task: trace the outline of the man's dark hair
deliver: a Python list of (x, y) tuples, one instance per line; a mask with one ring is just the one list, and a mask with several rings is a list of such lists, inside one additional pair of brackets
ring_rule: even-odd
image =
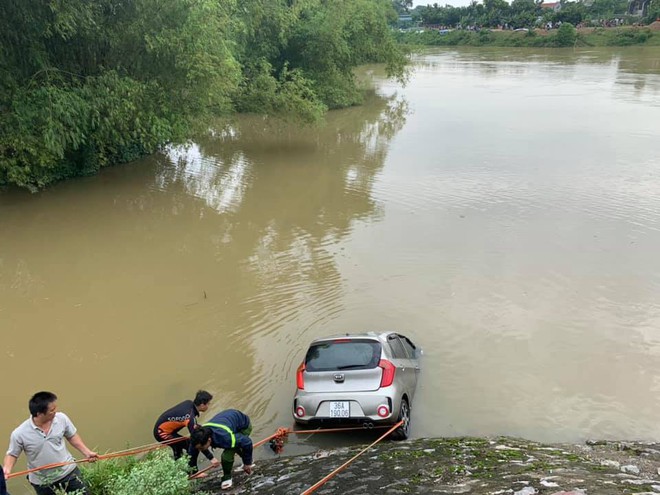
[(190, 438), (190, 442), (192, 446), (196, 448), (201, 445), (205, 445), (211, 437), (212, 433), (211, 429), (208, 427), (200, 427), (192, 432)]
[(199, 390), (196, 394), (194, 401), (194, 404), (197, 406), (205, 404), (207, 404), (212, 400), (213, 396), (208, 392), (204, 390)]
[(36, 417), (39, 414), (45, 414), (48, 410), (49, 405), (53, 402), (57, 400), (57, 396), (54, 393), (45, 391), (41, 391), (33, 395), (29, 401), (29, 410), (32, 417)]

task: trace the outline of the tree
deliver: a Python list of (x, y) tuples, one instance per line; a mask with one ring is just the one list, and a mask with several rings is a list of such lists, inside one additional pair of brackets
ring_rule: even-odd
[(320, 0), (316, 2), (310, 1), (300, 17), (306, 21), (297, 23), (284, 55), (293, 69), (300, 69), (302, 74), (313, 82), (313, 89), (324, 104), (331, 108), (338, 108), (356, 104), (361, 101), (361, 94), (354, 80), (353, 69), (359, 65), (368, 62), (378, 62), (385, 63), (389, 75), (400, 78), (404, 76), (405, 58), (392, 37), (386, 18), (391, 6), (387, 0)]
[(483, 0), (484, 12), (481, 24), (494, 27), (508, 21), (510, 6), (505, 0)]
[(569, 23), (576, 25), (583, 21), (586, 17), (587, 7), (581, 2), (573, 2), (567, 1), (562, 3), (562, 7), (560, 11), (554, 13), (554, 21), (556, 22), (560, 21), (563, 23)]
[(599, 19), (602, 18), (611, 18), (618, 14), (626, 14), (628, 6), (628, 0), (594, 0), (593, 4), (588, 9), (588, 13), (591, 17)]
[(93, 173), (103, 166), (126, 161), (151, 152), (166, 143), (183, 141), (196, 131), (206, 130), (210, 118), (238, 110), (312, 121), (318, 121), (327, 109), (355, 104), (362, 98), (353, 76), (355, 66), (369, 62), (384, 62), (393, 76), (404, 77), (405, 58), (394, 41), (387, 21), (395, 14), (391, 0), (109, 0), (5, 0), (0, 3), (0, 185), (10, 183), (34, 189), (66, 177)]
[(649, 24), (657, 20), (660, 20), (660, 0), (650, 0), (646, 17), (646, 20)]
[(399, 15), (409, 13), (409, 12), (413, 5), (413, 0), (392, 0), (392, 3), (395, 10)]
[(526, 27), (532, 27), (541, 13), (540, 5), (533, 0), (513, 0), (511, 4), (510, 13), (510, 21), (513, 27), (517, 28)]

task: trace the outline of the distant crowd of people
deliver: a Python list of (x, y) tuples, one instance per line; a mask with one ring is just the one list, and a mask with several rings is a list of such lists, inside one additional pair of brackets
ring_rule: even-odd
[[(12, 432), (7, 452), (3, 464), (3, 474), (0, 478), (0, 495), (8, 495), (5, 478), (10, 475), (19, 456), (24, 453), (27, 459), (28, 480), (38, 495), (55, 495), (62, 492), (89, 495), (89, 490), (82, 477), (80, 471), (67, 447), (67, 442), (82, 454), (87, 461), (94, 462), (99, 459), (99, 455), (87, 447), (70, 418), (62, 412), (58, 411), (56, 394), (43, 391), (35, 394), (30, 398), (28, 405), (30, 416)], [(254, 468), (253, 457), (253, 445), (250, 436), (252, 429), (250, 418), (242, 412), (235, 409), (221, 411), (204, 424), (200, 424), (196, 418), (208, 410), (213, 397), (209, 392), (200, 389), (193, 400), (185, 400), (162, 413), (158, 418), (153, 429), (154, 438), (159, 442), (167, 442), (177, 459), (188, 453), (191, 472), (196, 473), (199, 452), (210, 461), (211, 467), (222, 466), (221, 490), (232, 488), (232, 474), (235, 456), (239, 455), (243, 462), (242, 469), (247, 474), (251, 474)], [(219, 460), (214, 456), (213, 449), (224, 449)], [(183, 437), (179, 431), (188, 428), (189, 437)], [(54, 463), (61, 466), (45, 469), (37, 469)], [(200, 478), (207, 473), (199, 473)]]

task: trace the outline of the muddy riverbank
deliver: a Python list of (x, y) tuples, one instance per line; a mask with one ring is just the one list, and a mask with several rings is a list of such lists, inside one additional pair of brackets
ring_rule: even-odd
[[(518, 439), (500, 437), (496, 438), (432, 438), (401, 442), (382, 442), (364, 454), (314, 493), (351, 495), (366, 494), (453, 494), (466, 493), (478, 495), (587, 494), (604, 495), (642, 493), (649, 494), (660, 493), (660, 444), (635, 442), (588, 442), (584, 444), (544, 444)], [(259, 461), (256, 472), (251, 476), (236, 474), (234, 490), (221, 493), (218, 477), (212, 476), (200, 484), (200, 488), (211, 493), (300, 494), (349, 459), (364, 447), (317, 451), (313, 454)]]

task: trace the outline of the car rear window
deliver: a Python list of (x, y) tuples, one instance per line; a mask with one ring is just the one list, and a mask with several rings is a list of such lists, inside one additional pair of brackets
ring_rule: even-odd
[(379, 363), (381, 352), (381, 347), (379, 342), (371, 340), (337, 340), (312, 345), (309, 349), (306, 356), (305, 361), (307, 371), (330, 371), (356, 369), (364, 369), (375, 368)]

